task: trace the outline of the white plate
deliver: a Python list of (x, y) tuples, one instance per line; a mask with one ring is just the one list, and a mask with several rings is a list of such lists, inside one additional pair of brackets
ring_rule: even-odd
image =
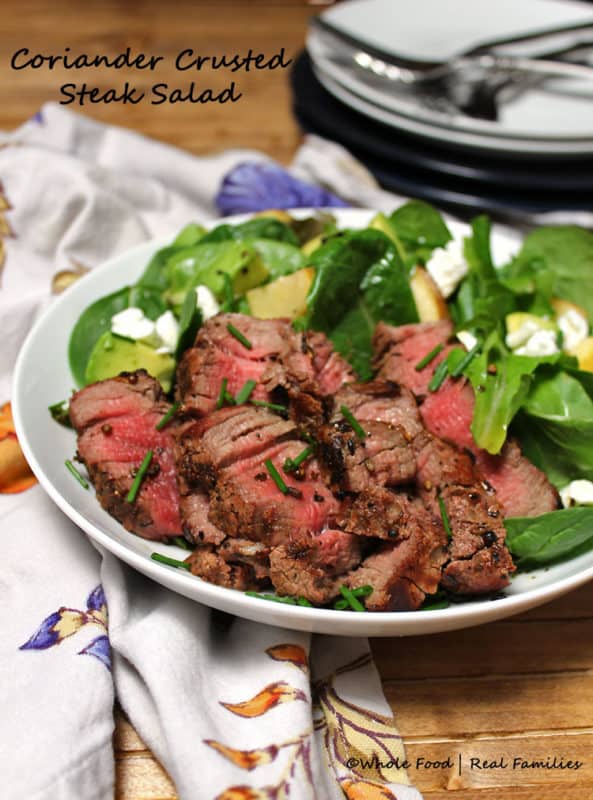
[[(501, 105), (501, 119), (495, 122), (478, 120), (459, 114), (450, 115), (426, 106), (410, 92), (400, 92), (382, 83), (343, 69), (327, 58), (328, 49), (323, 36), (312, 30), (308, 37), (307, 46), (316, 67), (348, 92), (340, 100), (361, 110), (350, 101), (351, 97), (371, 103), (363, 113), (398, 128), (446, 142), (459, 142), (459, 134), (468, 134), (461, 144), (510, 152), (545, 153), (552, 155), (593, 153), (593, 85), (579, 87), (579, 95), (554, 92), (552, 83), (540, 89), (526, 92), (512, 102)], [(436, 0), (419, 0), (399, 18), (396, 4), (383, 0), (369, 0), (342, 4), (323, 13), (324, 17), (336, 27), (382, 49), (418, 59), (448, 57), (486, 38), (555, 25), (593, 20), (593, 13), (579, 4), (531, 0), (521, 3), (503, 2), (484, 6), (471, 0), (454, 0), (454, 7)], [(387, 113), (377, 115), (375, 107)], [(434, 128), (430, 133), (422, 126)]]
[[(67, 357), (69, 335), (79, 315), (91, 302), (136, 280), (154, 252), (169, 242), (157, 241), (141, 245), (112, 259), (80, 280), (54, 301), (34, 326), (21, 349), (15, 371), (13, 391), (13, 410), (17, 433), (25, 455), (39, 481), (58, 506), (95, 541), (133, 567), (159, 583), (198, 602), (249, 619), (294, 629), (351, 636), (386, 636), (423, 634), (457, 629), (509, 616), (552, 599), (593, 578), (593, 552), (559, 565), (521, 575), (513, 580), (504, 598), (490, 601), (474, 601), (435, 611), (392, 613), (356, 613), (283, 605), (251, 598), (240, 592), (215, 586), (179, 570), (154, 562), (149, 555), (155, 551), (183, 558), (186, 553), (176, 548), (147, 541), (129, 533), (100, 507), (92, 490), (85, 491), (64, 468), (64, 460), (73, 456), (76, 445), (74, 433), (54, 422), (47, 411), (48, 405), (68, 397), (73, 385)], [(337, 214), (340, 226), (364, 227), (374, 213), (362, 210), (340, 210)], [(499, 234), (494, 251), (512, 250), (515, 242)], [(456, 223), (451, 225), (458, 234), (467, 231), (467, 226)], [(311, 212), (300, 210), (300, 216)]]

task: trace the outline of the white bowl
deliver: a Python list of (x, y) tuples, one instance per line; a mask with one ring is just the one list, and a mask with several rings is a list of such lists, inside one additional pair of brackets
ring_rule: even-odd
[[(75, 433), (55, 423), (47, 410), (48, 406), (69, 396), (73, 386), (67, 354), (70, 333), (81, 312), (94, 300), (135, 281), (141, 274), (153, 253), (169, 242), (151, 241), (113, 258), (83, 278), (55, 300), (33, 327), (20, 352), (15, 370), (13, 392), (13, 411), (17, 434), (27, 460), (41, 484), (61, 510), (95, 541), (133, 567), (159, 583), (195, 601), (252, 620), (293, 629), (350, 636), (389, 636), (425, 634), (463, 628), (510, 616), (553, 599), (593, 578), (593, 552), (565, 562), (517, 576), (500, 599), (465, 602), (442, 610), (409, 612), (363, 613), (329, 610), (279, 604), (250, 597), (241, 592), (215, 586), (187, 573), (151, 560), (150, 555), (155, 551), (182, 559), (186, 554), (177, 548), (148, 541), (129, 533), (99, 505), (92, 490), (85, 491), (64, 468), (64, 461), (73, 456), (76, 448)], [(361, 210), (334, 210), (341, 227), (364, 227), (375, 212)], [(507, 237), (498, 234), (497, 248), (513, 247)], [(467, 226), (452, 222), (451, 227), (458, 232), (467, 231)], [(312, 212), (302, 209), (298, 214), (304, 216)]]

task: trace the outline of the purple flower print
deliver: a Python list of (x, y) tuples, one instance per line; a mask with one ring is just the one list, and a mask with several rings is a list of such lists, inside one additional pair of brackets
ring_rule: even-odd
[(216, 204), (223, 215), (260, 211), (271, 208), (322, 207), (345, 207), (349, 205), (335, 195), (320, 187), (303, 182), (278, 165), (272, 162), (245, 162), (236, 166), (225, 175), (216, 199)]
[(78, 655), (90, 655), (96, 658), (107, 667), (107, 669), (111, 670), (111, 666), (110, 647), (109, 640), (107, 635), (100, 635), (91, 641), (83, 650), (79, 651)]

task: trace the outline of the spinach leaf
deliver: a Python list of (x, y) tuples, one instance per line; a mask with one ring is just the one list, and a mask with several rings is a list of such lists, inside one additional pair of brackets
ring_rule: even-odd
[(533, 385), (523, 406), (522, 414), (517, 421), (516, 429), (524, 451), (528, 458), (547, 474), (548, 478), (559, 488), (578, 478), (593, 479), (593, 400), (579, 380), (566, 372), (546, 370), (536, 376)]
[(144, 287), (160, 291), (165, 291), (168, 286), (168, 280), (166, 272), (166, 266), (169, 259), (178, 254), (186, 248), (181, 248), (171, 245), (160, 250), (155, 253), (137, 283), (137, 286)]
[(180, 232), (175, 239), (172, 244), (173, 247), (190, 247), (196, 244), (206, 233), (206, 229), (202, 226), (195, 223), (188, 223)]
[(259, 255), (263, 264), (268, 272), (268, 280), (273, 280), (284, 275), (290, 274), (306, 266), (306, 260), (301, 250), (293, 245), (285, 242), (262, 238), (258, 239), (246, 240), (246, 244), (253, 248)]
[(593, 233), (583, 228), (568, 226), (551, 226), (537, 229), (527, 236), (519, 253), (512, 262), (502, 270), (502, 279), (517, 290), (534, 291), (547, 281), (549, 285), (545, 287), (549, 293), (572, 301), (582, 306), (593, 320)]
[(129, 307), (135, 306), (141, 308), (150, 319), (155, 319), (166, 310), (166, 305), (158, 292), (147, 288), (137, 287), (125, 287), (96, 301), (87, 308), (80, 316), (73, 329), (70, 337), (68, 354), (71, 371), (78, 386), (84, 386), (86, 369), (89, 358), (98, 339), (111, 328), (111, 319), (113, 315)]
[(166, 297), (173, 306), (180, 306), (184, 299), (188, 290), (200, 284), (204, 284), (214, 293), (218, 300), (223, 299), (225, 287), (225, 273), (232, 279), (234, 293), (240, 294), (265, 281), (268, 276), (268, 272), (255, 250), (244, 242), (229, 240), (214, 242), (205, 242), (201, 240), (195, 247), (181, 250), (168, 258), (165, 267), (167, 286)]
[(576, 549), (587, 543), (593, 543), (593, 508), (584, 506), (550, 512), (534, 518), (507, 518), (504, 522), (507, 533), (506, 543), (511, 553), (520, 560), (542, 564), (573, 554)]
[(506, 315), (517, 309), (517, 300), (512, 291), (501, 282), (492, 261), (490, 246), (490, 223), (487, 217), (481, 216), (472, 220), (472, 235), (464, 241), (464, 254), (470, 268), (468, 274), (463, 280), (451, 306), (452, 315), (458, 329), (478, 331), (486, 335), (496, 328), (502, 332)]
[(201, 325), (203, 320), (201, 311), (197, 305), (197, 298), (195, 289), (191, 288), (187, 293), (181, 308), (179, 320), (179, 336), (175, 355), (178, 360), (185, 350), (193, 345), (197, 332)]
[(390, 215), (389, 220), (396, 234), (408, 250), (416, 250), (420, 248), (430, 248), (443, 247), (453, 238), (443, 218), (437, 210), (428, 203), (418, 200), (412, 200), (399, 207)]
[(212, 242), (217, 242), (258, 238), (269, 239), (286, 242), (298, 247), (299, 243), (298, 237), (288, 225), (272, 217), (258, 217), (237, 225), (223, 224), (216, 227), (210, 231), (201, 239), (201, 243)]
[(486, 340), (481, 354), (477, 355), (470, 363), (464, 372), (470, 380), (475, 392), (475, 403), (471, 428), (473, 437), (477, 445), (493, 454), (499, 453), (506, 439), (509, 425), (528, 395), (534, 372), (541, 364), (553, 363), (558, 360), (558, 355), (539, 358), (515, 355), (507, 350), (498, 331), (493, 331)]
[(375, 325), (380, 319), (395, 325), (418, 321), (418, 316), (408, 280), (408, 271), (389, 238), (379, 230), (368, 229), (360, 231), (346, 231), (343, 235), (332, 237), (312, 254), (309, 262), (317, 270), (308, 295), (306, 315), (298, 321), (300, 326), (323, 331), (328, 334), (339, 352), (349, 359), (361, 377), (370, 378), (371, 339)]

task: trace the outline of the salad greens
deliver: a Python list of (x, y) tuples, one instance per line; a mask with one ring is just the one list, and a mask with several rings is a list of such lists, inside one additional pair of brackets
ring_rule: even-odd
[[(302, 221), (275, 211), (238, 224), (224, 223), (210, 230), (191, 222), (171, 243), (154, 254), (137, 283), (99, 299), (83, 312), (72, 331), (68, 356), (74, 378), (80, 387), (89, 380), (89, 365), (97, 365), (98, 350), (117, 336), (111, 332), (112, 316), (129, 308), (138, 308), (152, 322), (172, 311), (179, 329), (175, 350), (165, 356), (174, 365), (193, 341), (204, 319), (195, 288), (205, 286), (221, 309), (250, 314), (267, 304), (271, 316), (293, 316), (295, 328), (323, 331), (363, 381), (371, 377), (372, 335), (378, 321), (399, 325), (423, 320), (415, 277), (430, 260), (435, 249), (457, 244), (443, 216), (426, 202), (407, 202), (389, 214), (377, 213), (365, 230), (337, 230), (334, 218), (324, 212)], [(450, 297), (440, 303), (452, 320), (457, 333), (469, 335), (470, 344), (453, 348), (435, 373), (429, 389), (438, 392), (445, 381), (467, 379), (475, 393), (471, 432), (477, 445), (492, 454), (499, 453), (510, 433), (519, 439), (524, 454), (560, 489), (576, 479), (593, 480), (593, 337), (587, 336), (589, 360), (578, 351), (563, 352), (563, 335), (558, 323), (561, 308), (588, 317), (587, 334), (593, 317), (593, 233), (574, 226), (549, 226), (529, 233), (516, 255), (505, 264), (494, 264), (490, 220), (482, 214), (474, 219), (462, 247), (467, 270)], [(580, 506), (552, 512), (536, 518), (506, 519), (509, 548), (520, 564), (543, 564), (593, 545), (593, 507)], [(557, 340), (552, 352), (528, 352), (513, 344), (509, 334), (525, 323)], [(156, 344), (119, 337), (126, 352), (134, 349), (138, 359)], [(420, 370), (435, 354), (418, 354)], [(51, 408), (56, 419), (64, 416), (61, 404)], [(219, 405), (227, 402), (223, 385)]]
[(345, 231), (331, 237), (312, 254), (308, 264), (315, 268), (315, 276), (307, 297), (307, 312), (297, 322), (300, 327), (320, 330), (328, 334), (337, 350), (349, 361), (363, 381), (371, 376), (372, 335), (376, 323), (381, 320), (395, 324), (420, 321), (409, 282), (409, 272), (391, 239), (379, 230), (366, 229), (361, 231)]

